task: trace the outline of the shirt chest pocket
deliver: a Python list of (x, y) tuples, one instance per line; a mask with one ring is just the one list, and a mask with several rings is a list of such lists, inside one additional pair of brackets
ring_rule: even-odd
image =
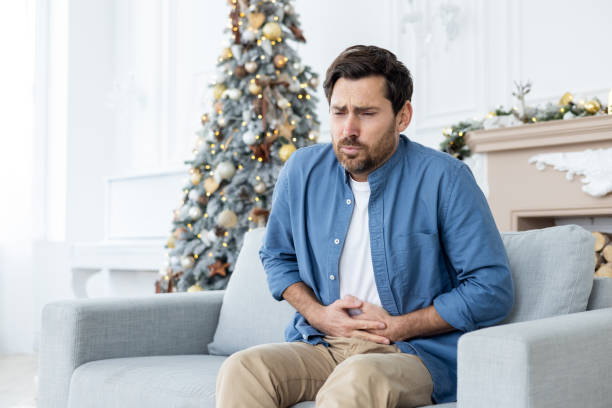
[(391, 247), (392, 252), (390, 257), (389, 274), (392, 286), (401, 288), (401, 292), (421, 298), (433, 298), (440, 293), (445, 284), (442, 280), (443, 275), (440, 270), (440, 245), (437, 233), (419, 233), (400, 234), (394, 238)]

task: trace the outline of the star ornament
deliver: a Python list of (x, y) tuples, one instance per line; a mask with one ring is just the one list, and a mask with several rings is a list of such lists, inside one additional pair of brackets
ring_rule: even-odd
[(218, 259), (214, 264), (208, 265), (208, 267), (210, 271), (209, 277), (211, 278), (215, 276), (216, 275), (218, 275), (222, 277), (226, 277), (227, 275), (227, 269), (230, 265), (230, 263), (224, 262), (222, 260)]
[(291, 140), (292, 135), (294, 128), (295, 130), (295, 125), (293, 125), (288, 121), (278, 127), (279, 135), (282, 137), (286, 138), (287, 140)]

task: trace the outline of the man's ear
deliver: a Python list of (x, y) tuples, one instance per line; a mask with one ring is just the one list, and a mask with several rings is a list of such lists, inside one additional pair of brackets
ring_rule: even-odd
[(411, 102), (407, 100), (396, 116), (396, 132), (399, 133), (403, 132), (407, 128), (411, 121), (413, 111), (412, 107)]

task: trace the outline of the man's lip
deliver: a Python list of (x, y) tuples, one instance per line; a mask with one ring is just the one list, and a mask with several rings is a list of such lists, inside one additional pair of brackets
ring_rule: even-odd
[(341, 146), (341, 149), (345, 152), (350, 153), (354, 153), (362, 149), (360, 148), (362, 147), (354, 146)]

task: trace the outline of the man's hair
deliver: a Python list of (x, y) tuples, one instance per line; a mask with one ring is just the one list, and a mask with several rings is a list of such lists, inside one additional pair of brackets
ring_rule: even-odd
[(327, 71), (323, 86), (328, 103), (330, 103), (333, 89), (335, 84), (340, 77), (354, 80), (370, 76), (384, 76), (386, 83), (386, 98), (391, 102), (394, 114), (398, 113), (406, 101), (412, 100), (413, 84), (410, 72), (397, 58), (392, 52), (376, 46), (354, 45), (344, 50), (332, 63)]

